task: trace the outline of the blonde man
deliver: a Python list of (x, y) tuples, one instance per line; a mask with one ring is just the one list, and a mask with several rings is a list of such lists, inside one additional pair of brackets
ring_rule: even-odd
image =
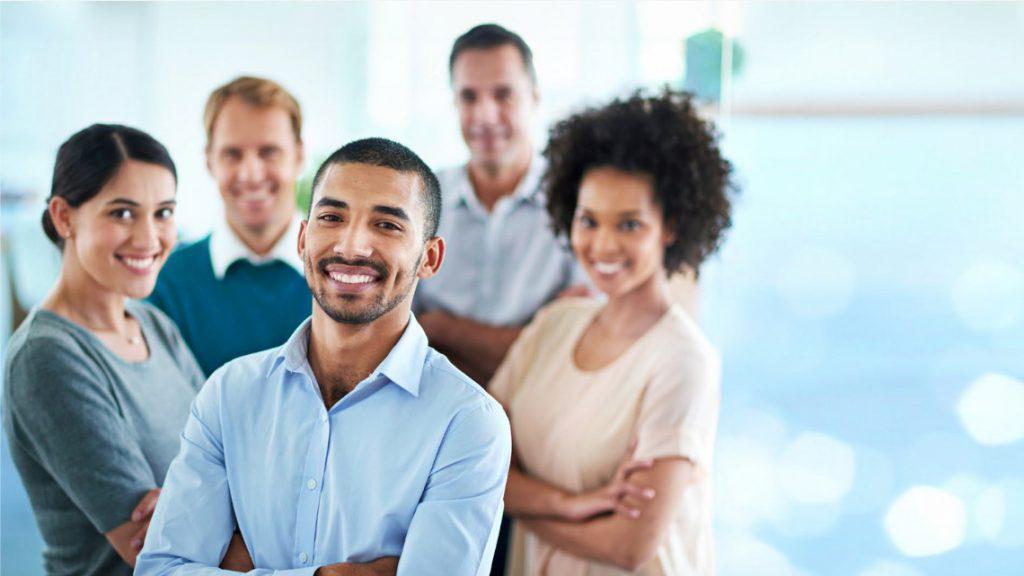
[(172, 254), (150, 299), (175, 321), (207, 376), (230, 359), (282, 344), (311, 311), (301, 262), (295, 249), (300, 220), (295, 207), (294, 188), (304, 160), (301, 132), (302, 117), (298, 101), (276, 82), (262, 78), (240, 77), (216, 89), (209, 97), (204, 114), (207, 170), (217, 183), (224, 207), (224, 218), (216, 224), (210, 235)]

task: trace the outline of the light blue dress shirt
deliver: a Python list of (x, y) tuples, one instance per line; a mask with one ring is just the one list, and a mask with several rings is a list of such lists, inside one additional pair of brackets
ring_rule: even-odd
[(490, 212), (485, 209), (473, 189), (466, 165), (438, 172), (442, 193), (441, 219), (438, 234), (445, 239), (446, 248), (443, 266), (437, 275), (420, 283), (415, 294), (415, 309), (419, 311), (442, 310), (486, 324), (498, 326), (521, 326), (528, 322), (538, 310), (564, 289), (576, 284), (589, 284), (587, 277), (569, 249), (565, 240), (554, 236), (545, 204), (546, 197), (539, 187), (547, 165), (542, 157), (534, 157), (528, 171), (513, 193), (498, 200)]
[(217, 569), (237, 525), (260, 575), (312, 575), (317, 567), (340, 562), (367, 562), (385, 556), (400, 556), (398, 574), (483, 575), (489, 571), (502, 510), (502, 499), (511, 453), (510, 427), (501, 406), (429, 345), (421, 328), (413, 316), (398, 343), (373, 373), (327, 411), (307, 359), (310, 320), (305, 321), (282, 347), (238, 358), (216, 371), (197, 396), (182, 436), (181, 452), (171, 465), (135, 573), (139, 575), (192, 574), (235, 574)]

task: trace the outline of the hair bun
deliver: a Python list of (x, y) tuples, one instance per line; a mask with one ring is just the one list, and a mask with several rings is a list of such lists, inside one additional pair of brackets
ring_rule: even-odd
[(64, 240), (57, 231), (48, 208), (43, 211), (42, 218), (42, 226), (45, 233), (50, 240), (60, 248), (62, 249), (64, 244)]

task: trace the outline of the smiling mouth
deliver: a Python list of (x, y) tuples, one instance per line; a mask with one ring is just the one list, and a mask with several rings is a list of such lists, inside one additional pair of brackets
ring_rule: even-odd
[(328, 274), (331, 279), (339, 283), (355, 285), (366, 284), (374, 282), (378, 279), (374, 276), (363, 274), (347, 274), (332, 272)]
[(157, 256), (151, 256), (139, 258), (119, 255), (115, 255), (115, 258), (121, 262), (130, 270), (137, 273), (148, 273), (157, 260)]
[(381, 263), (368, 260), (347, 261), (336, 257), (321, 260), (318, 267), (321, 273), (327, 277), (336, 290), (344, 294), (355, 294), (370, 290), (383, 279), (387, 276), (387, 268)]
[(595, 271), (602, 275), (613, 275), (621, 271), (625, 268), (625, 264), (622, 262), (611, 263), (599, 262), (594, 262), (593, 267)]

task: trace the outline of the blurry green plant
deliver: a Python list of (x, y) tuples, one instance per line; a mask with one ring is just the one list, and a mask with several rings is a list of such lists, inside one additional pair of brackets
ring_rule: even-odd
[(313, 157), (313, 161), (306, 170), (300, 175), (295, 184), (295, 191), (296, 205), (304, 217), (308, 213), (312, 198), (312, 184), (317, 170), (323, 162), (327, 159), (328, 155), (319, 155)]
[[(684, 47), (685, 67), (685, 76), (683, 80), (683, 89), (693, 93), (699, 100), (714, 101), (719, 99), (721, 90), (722, 57), (724, 34), (716, 29), (710, 28), (693, 34), (686, 38)], [(732, 39), (732, 61), (731, 66), (732, 76), (738, 76), (744, 65), (744, 50), (735, 39)]]

